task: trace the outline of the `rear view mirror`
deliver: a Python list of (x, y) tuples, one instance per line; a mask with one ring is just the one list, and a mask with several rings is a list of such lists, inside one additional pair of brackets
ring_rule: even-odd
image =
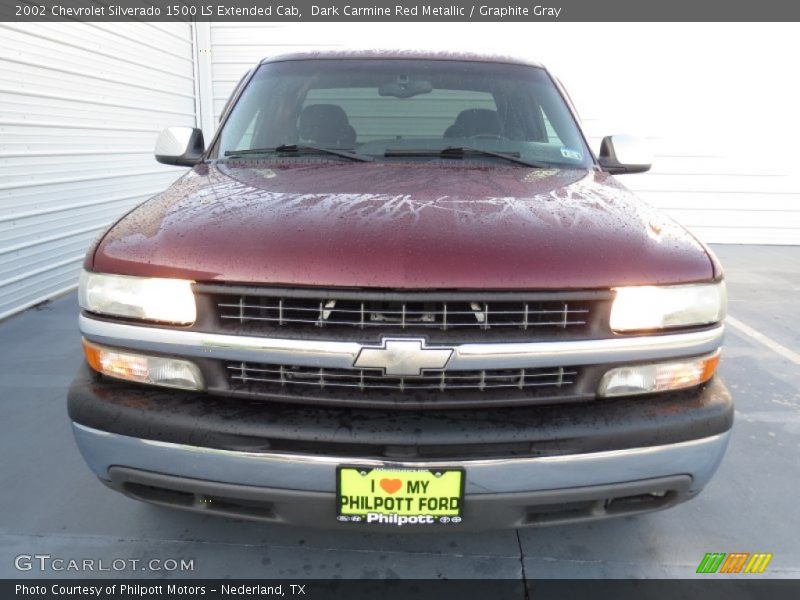
[(613, 135), (602, 139), (598, 161), (603, 169), (612, 174), (625, 174), (646, 172), (651, 168), (652, 156), (642, 140), (628, 135)]
[(200, 129), (188, 127), (170, 127), (163, 130), (156, 141), (155, 150), (155, 157), (158, 162), (169, 165), (180, 166), (194, 166), (201, 158), (205, 149), (203, 135)]
[(425, 80), (415, 80), (404, 75), (400, 75), (393, 81), (380, 85), (378, 91), (380, 96), (385, 97), (409, 98), (418, 95), (430, 93), (433, 89), (432, 82)]

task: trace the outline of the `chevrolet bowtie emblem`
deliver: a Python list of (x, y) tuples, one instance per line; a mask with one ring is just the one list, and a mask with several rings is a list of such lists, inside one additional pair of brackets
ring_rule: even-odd
[(365, 346), (361, 349), (353, 365), (354, 367), (363, 369), (376, 368), (383, 369), (385, 375), (414, 376), (421, 375), (423, 370), (441, 370), (445, 368), (453, 352), (453, 348), (443, 347), (426, 347), (425, 339), (397, 339), (383, 338), (382, 346), (376, 347)]

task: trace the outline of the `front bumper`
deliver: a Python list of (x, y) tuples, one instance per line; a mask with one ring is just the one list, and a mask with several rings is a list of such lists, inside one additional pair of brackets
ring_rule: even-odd
[[(70, 390), (69, 409), (78, 446), (93, 472), (110, 486), (138, 499), (208, 513), (313, 526), (336, 526), (335, 471), (338, 464), (403, 467), (463, 467), (466, 472), (464, 518), (458, 529), (493, 529), (596, 519), (665, 508), (696, 495), (712, 477), (726, 449), (733, 412), (731, 399), (718, 377), (699, 390), (644, 398), (615, 399), (574, 405), (430, 414), (301, 408), (269, 403), (252, 403), (101, 381), (83, 369)], [(431, 447), (435, 440), (439, 444), (436, 458), (401, 458), (411, 448)], [(525, 442), (527, 454), (502, 455), (501, 448)], [(337, 523), (344, 527), (376, 527), (361, 524)], [(382, 457), (368, 454), (383, 447)]]

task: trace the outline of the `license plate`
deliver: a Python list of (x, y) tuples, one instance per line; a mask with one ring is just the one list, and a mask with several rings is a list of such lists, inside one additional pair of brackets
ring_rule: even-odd
[(407, 525), (461, 524), (464, 489), (464, 470), (454, 468), (404, 469), (341, 466), (337, 470), (337, 519), (342, 522), (358, 522), (370, 524)]

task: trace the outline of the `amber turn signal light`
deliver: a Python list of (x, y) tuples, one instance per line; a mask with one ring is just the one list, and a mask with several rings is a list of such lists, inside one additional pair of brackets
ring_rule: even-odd
[(620, 367), (609, 370), (602, 378), (598, 391), (598, 395), (604, 397), (620, 396), (660, 392), (683, 389), (699, 385), (711, 379), (715, 372), (719, 362), (720, 350), (716, 350), (713, 354), (700, 357), (682, 360)]
[(203, 389), (203, 379), (198, 366), (189, 361), (148, 355), (107, 348), (84, 339), (83, 346), (86, 359), (92, 369), (106, 376), (141, 383), (183, 389)]

